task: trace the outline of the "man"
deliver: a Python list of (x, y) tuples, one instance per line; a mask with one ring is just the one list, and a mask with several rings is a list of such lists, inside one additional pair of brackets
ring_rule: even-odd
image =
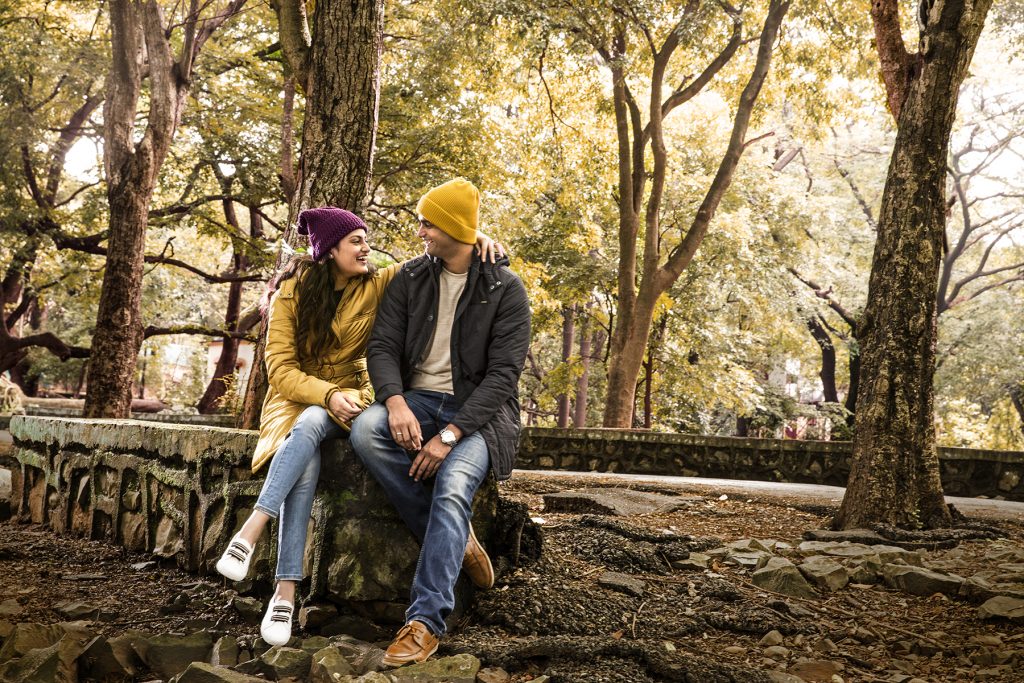
[(388, 288), (378, 310), (367, 353), (368, 369), (378, 401), (365, 410), (352, 426), (351, 444), (422, 545), (405, 624), (387, 650), (384, 663), (391, 666), (424, 661), (435, 652), (454, 604), (454, 587), (461, 567), (479, 588), (491, 588), (494, 578), (491, 562), (473, 533), (470, 520), (474, 494), (490, 469), (499, 481), (510, 477), (520, 429), (517, 387), (529, 346), (530, 314), (526, 291), (520, 279), (507, 268), (508, 259), (483, 264), (474, 254), (480, 193), (472, 183), (460, 177), (430, 190), (419, 202), (419, 236), (426, 246), (426, 254), (407, 263)]

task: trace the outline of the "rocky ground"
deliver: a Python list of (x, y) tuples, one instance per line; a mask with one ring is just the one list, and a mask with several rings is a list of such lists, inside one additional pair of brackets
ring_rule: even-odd
[(628, 490), (613, 480), (555, 481), (542, 475), (524, 475), (502, 486), (502, 495), (526, 503), (545, 531), (542, 559), (500, 578), (494, 591), (478, 594), (431, 665), (382, 673), (379, 661), (390, 632), (329, 605), (307, 605), (290, 647), (267, 649), (256, 633), (265, 594), (240, 595), (224, 581), (195, 576), (104, 544), (57, 536), (42, 528), (0, 522), (0, 681), (40, 681), (81, 679), (210, 681), (299, 680), (342, 682), (453, 681), (480, 682), (803, 681), (1022, 681), (1024, 666), (1024, 519), (976, 520), (952, 540), (910, 534), (891, 541), (869, 531), (842, 538), (823, 532), (834, 509), (802, 498), (745, 498), (698, 486), (668, 488), (635, 484)]

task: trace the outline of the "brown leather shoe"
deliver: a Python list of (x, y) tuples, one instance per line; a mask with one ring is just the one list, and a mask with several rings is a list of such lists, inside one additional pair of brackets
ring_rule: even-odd
[(474, 585), (482, 589), (488, 589), (494, 586), (494, 570), (488, 555), (477, 539), (471, 523), (469, 529), (469, 537), (462, 567)]
[(406, 664), (423, 662), (436, 652), (440, 640), (431, 633), (427, 626), (418, 621), (411, 621), (401, 628), (392, 642), (387, 649), (382, 661), (385, 665), (394, 667)]

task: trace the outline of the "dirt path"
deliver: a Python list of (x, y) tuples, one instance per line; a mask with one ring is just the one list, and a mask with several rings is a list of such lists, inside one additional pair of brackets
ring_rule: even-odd
[[(1019, 624), (981, 619), (976, 604), (941, 594), (915, 596), (880, 585), (856, 584), (806, 600), (768, 592), (752, 584), (752, 568), (729, 563), (725, 556), (711, 558), (706, 569), (692, 560), (731, 541), (768, 538), (796, 547), (804, 531), (825, 527), (834, 503), (807, 496), (728, 492), (715, 484), (687, 484), (521, 473), (502, 486), (502, 495), (526, 502), (545, 530), (543, 559), (501, 578), (494, 590), (479, 595), (451, 637), (444, 640), (440, 654), (472, 653), (488, 666), (505, 668), (512, 681), (526, 681), (546, 674), (552, 682), (768, 681), (767, 672), (797, 674), (807, 681), (1020, 681), (1024, 658), (1024, 628)], [(235, 635), (243, 644), (255, 641), (256, 628), (232, 606), (233, 593), (223, 581), (191, 575), (105, 544), (56, 535), (39, 527), (0, 522), (0, 637), (15, 622), (53, 623), (74, 618), (99, 619), (94, 628), (111, 636), (132, 628), (150, 632), (207, 630)], [(1019, 573), (1024, 583), (1024, 560), (1010, 561), (1019, 552), (1024, 559), (1024, 524), (1016, 518), (1000, 522), (1007, 538), (962, 543), (956, 548), (921, 554), (926, 565), (966, 577), (988, 570)], [(678, 502), (673, 510), (620, 517), (544, 510), (544, 494), (581, 487), (658, 492)]]

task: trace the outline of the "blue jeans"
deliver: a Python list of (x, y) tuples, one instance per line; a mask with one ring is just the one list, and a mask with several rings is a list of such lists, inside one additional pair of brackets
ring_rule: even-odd
[(321, 464), (320, 445), (325, 440), (342, 436), (345, 431), (331, 419), (326, 409), (313, 405), (306, 408), (297, 419), (287, 437), (271, 460), (268, 473), (254, 508), (279, 521), (276, 580), (300, 581), (303, 577), (303, 563), (308, 524), (310, 519)]
[[(421, 542), (422, 546), (417, 564), (406, 621), (419, 620), (437, 636), (446, 632), (445, 620), (454, 608), (454, 587), (460, 571), (467, 543), (474, 495), (489, 471), (489, 455), (483, 438), (478, 432), (465, 436), (446, 456), (436, 474), (431, 488), (409, 476), (410, 464), (415, 457), (393, 441), (388, 423), (388, 410), (383, 404), (373, 403), (353, 423), (350, 439), (353, 449), (383, 488), (405, 523)], [(459, 409), (453, 395), (421, 390), (411, 390), (404, 393), (408, 406), (419, 421), (424, 443), (448, 425)]]

